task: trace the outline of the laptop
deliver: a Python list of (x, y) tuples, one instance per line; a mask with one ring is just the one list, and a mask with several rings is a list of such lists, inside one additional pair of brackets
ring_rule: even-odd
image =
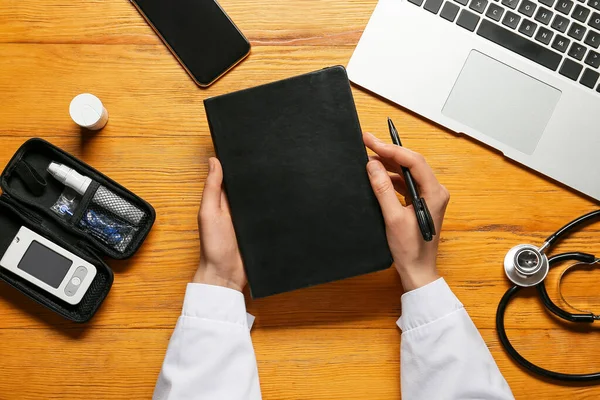
[(596, 199), (600, 199), (600, 180), (598, 176), (600, 149), (600, 0), (575, 1), (565, 0), (380, 0), (348, 65), (348, 74), (351, 81), (458, 133), (463, 133), (499, 150), (508, 157)]

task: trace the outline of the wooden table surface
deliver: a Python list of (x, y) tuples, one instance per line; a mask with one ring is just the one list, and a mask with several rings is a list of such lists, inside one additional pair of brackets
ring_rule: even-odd
[[(76, 155), (152, 203), (158, 214), (156, 224), (140, 252), (129, 261), (109, 262), (115, 272), (115, 283), (107, 300), (90, 323), (82, 326), (66, 321), (39, 306), (3, 283), (0, 287), (0, 399), (150, 399), (171, 333), (180, 312), (185, 287), (199, 260), (196, 215), (207, 170), (207, 160), (214, 153), (201, 100), (208, 97), (348, 62), (377, 0), (221, 0), (222, 5), (253, 44), (251, 56), (209, 89), (198, 88), (127, 0), (1, 0), (0, 5), (0, 163), (3, 167), (26, 138), (40, 136)], [(525, 242), (538, 243), (564, 223), (597, 206), (595, 202), (506, 159), (493, 150), (430, 123), (361, 89), (353, 88), (362, 127), (387, 140), (385, 117), (392, 115), (406, 144), (424, 154), (452, 195), (442, 235), (438, 267), (473, 318), (517, 398), (562, 399), (590, 399), (600, 397), (599, 386), (564, 386), (533, 378), (515, 365), (500, 347), (494, 327), (495, 307), (509, 285), (501, 268), (504, 254), (513, 245)], [(253, 334), (264, 399), (400, 399), (399, 368), (400, 333), (394, 323), (400, 314), (401, 284), (394, 269), (248, 303), (249, 311), (258, 317)], [(523, 354), (545, 367), (571, 372), (600, 371), (598, 331), (576, 331), (548, 316), (534, 295), (521, 297), (507, 312), (508, 334)], [(80, 92), (92, 92), (103, 100), (111, 116), (108, 126), (97, 135), (82, 133), (69, 119), (68, 108), (71, 98)], [(599, 272), (578, 272), (568, 278), (566, 294), (570, 299), (600, 310)], [(575, 235), (561, 248), (599, 252), (600, 226)], [(558, 270), (549, 276), (549, 292), (558, 302), (555, 287)]]

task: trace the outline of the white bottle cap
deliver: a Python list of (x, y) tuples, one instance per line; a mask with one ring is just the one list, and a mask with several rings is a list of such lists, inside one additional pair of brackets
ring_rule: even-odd
[(95, 96), (88, 93), (77, 95), (71, 102), (69, 111), (72, 119), (75, 123), (84, 128), (91, 130), (100, 130), (108, 123), (108, 112), (100, 100)]

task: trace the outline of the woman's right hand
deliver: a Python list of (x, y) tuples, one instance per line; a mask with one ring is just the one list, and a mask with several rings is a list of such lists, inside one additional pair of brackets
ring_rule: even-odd
[[(423, 156), (405, 148), (385, 143), (368, 133), (363, 133), (364, 144), (378, 155), (370, 157), (367, 167), (370, 182), (381, 207), (385, 221), (388, 242), (394, 261), (395, 266), (400, 275), (405, 291), (413, 290), (439, 279), (436, 263), (440, 234), (445, 213), (450, 197), (448, 190), (439, 183)], [(426, 201), (435, 225), (436, 234), (430, 243), (423, 240), (412, 204), (402, 205), (396, 195), (396, 191), (405, 197), (410, 203), (401, 169), (401, 165), (409, 169), (419, 189), (421, 195)]]

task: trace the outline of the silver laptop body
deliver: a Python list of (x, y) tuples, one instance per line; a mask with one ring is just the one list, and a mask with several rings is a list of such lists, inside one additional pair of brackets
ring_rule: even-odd
[(596, 91), (600, 82), (599, 76), (600, 14), (600, 0), (590, 0), (586, 3), (569, 0), (470, 0), (380, 0), (348, 65), (348, 73), (351, 81), (456, 132), (466, 134), (499, 150), (506, 156), (596, 199), (600, 199), (600, 180), (597, 161), (600, 150), (600, 93)]

